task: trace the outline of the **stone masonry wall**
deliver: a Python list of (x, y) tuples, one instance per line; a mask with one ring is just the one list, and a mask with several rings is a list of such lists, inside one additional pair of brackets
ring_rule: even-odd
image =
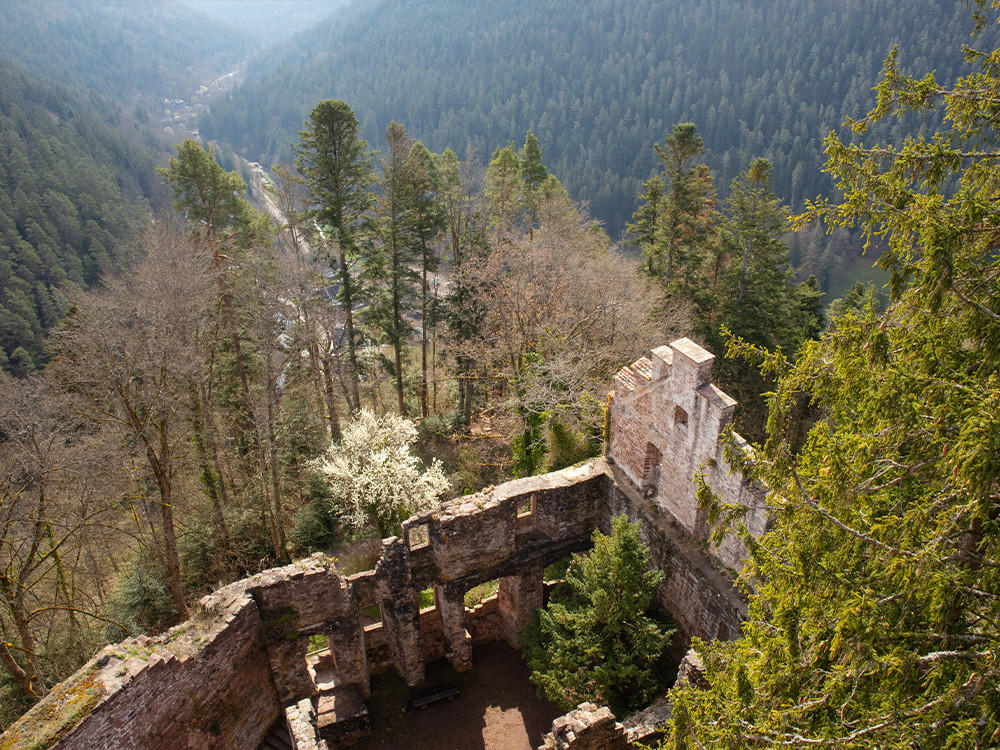
[(216, 614), (209, 622), (190, 621), (157, 639), (138, 638), (105, 648), (95, 661), (96, 679), (105, 695), (95, 709), (60, 741), (59, 747), (93, 750), (106, 748), (163, 750), (200, 749), (209, 750), (255, 746), (279, 714), (279, 706), (263, 643), (259, 636), (259, 620), (256, 605), (247, 592), (224, 591), (209, 598), (207, 610)]

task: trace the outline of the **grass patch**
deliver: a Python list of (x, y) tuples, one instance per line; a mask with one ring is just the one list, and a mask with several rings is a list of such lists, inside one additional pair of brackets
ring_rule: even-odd
[(465, 595), (465, 606), (471, 609), (477, 606), (487, 599), (497, 594), (498, 588), (498, 580), (495, 579), (474, 587), (468, 590)]
[(329, 648), (329, 641), (326, 635), (320, 634), (314, 634), (309, 637), (309, 651), (312, 652), (323, 650)]
[(432, 588), (428, 588), (419, 592), (419, 609), (424, 609), (435, 606), (434, 592)]

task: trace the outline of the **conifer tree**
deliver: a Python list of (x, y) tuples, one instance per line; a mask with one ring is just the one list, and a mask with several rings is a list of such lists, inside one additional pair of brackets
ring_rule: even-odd
[(519, 155), (521, 168), (520, 172), (523, 185), (524, 201), (530, 213), (528, 220), (529, 239), (532, 238), (539, 207), (543, 193), (544, 186), (548, 173), (542, 162), (542, 156), (537, 139), (529, 130), (526, 134), (525, 142)]
[[(426, 417), (429, 411), (428, 362), (429, 329), (433, 328), (437, 315), (436, 304), (433, 310), (429, 293), (429, 275), (438, 270), (439, 260), (436, 240), (444, 230), (446, 223), (445, 207), (440, 197), (440, 180), (433, 156), (421, 142), (417, 141), (413, 145), (407, 158), (406, 166), (413, 184), (413, 228), (414, 238), (419, 244), (421, 324), (421, 416)], [(433, 369), (434, 363), (432, 355), (430, 364)]]
[(592, 551), (573, 560), (566, 577), (572, 594), (537, 612), (537, 620), (522, 634), (528, 644), (524, 654), (540, 695), (568, 710), (585, 701), (595, 701), (608, 706), (619, 717), (648, 703), (657, 687), (652, 667), (665, 649), (671, 634), (647, 614), (664, 573), (650, 569), (650, 553), (639, 537), (639, 525), (628, 521), (624, 515), (613, 518), (611, 536), (594, 531)]
[[(730, 195), (718, 220), (720, 235), (719, 272), (710, 274), (713, 281), (696, 300), (695, 331), (711, 351), (725, 351), (724, 329), (751, 345), (781, 350), (793, 358), (803, 340), (818, 335), (817, 307), (819, 294), (810, 281), (800, 285), (793, 281), (785, 235), (788, 230), (788, 210), (771, 191), (771, 165), (766, 159), (755, 159), (747, 171), (733, 179)], [(766, 407), (762, 394), (773, 387), (773, 379), (762, 376), (758, 369), (742, 358), (721, 358), (714, 372), (717, 383), (740, 403), (737, 427), (744, 436), (758, 441), (765, 433)]]
[[(886, 60), (876, 106), (864, 119), (849, 122), (861, 136), (878, 121), (910, 112), (944, 111), (946, 127), (932, 136), (910, 135), (900, 145), (874, 147), (827, 138), (828, 167), (837, 178), (843, 200), (817, 202), (798, 220), (823, 219), (831, 226), (860, 225), (865, 236), (884, 239), (880, 263), (892, 273), (890, 306), (881, 312), (872, 305), (849, 306), (822, 340), (805, 344), (796, 361), (733, 341), (730, 348), (756, 358), (768, 372), (781, 373), (771, 404), (767, 441), (751, 454), (732, 450), (731, 457), (747, 476), (767, 482), (774, 529), (752, 544), (743, 579), (753, 583), (749, 617), (739, 642), (700, 644), (710, 689), (684, 688), (675, 694), (672, 747), (994, 748), (1000, 736), (1000, 665), (998, 661), (1000, 606), (1000, 342), (1000, 190), (995, 123), (1000, 92), (1000, 52), (964, 51), (973, 71), (951, 84), (901, 74), (895, 49)], [(800, 450), (793, 450), (788, 417), (803, 397), (823, 412)], [(972, 2), (976, 28), (997, 20), (997, 1)], [(720, 508), (737, 529), (739, 511)]]
[(319, 103), (311, 112), (306, 128), (299, 133), (299, 143), (294, 146), (297, 168), (306, 180), (314, 206), (315, 216), (332, 244), (331, 263), (335, 262), (340, 286), (339, 299), (343, 307), (349, 365), (347, 397), (353, 410), (360, 407), (359, 383), (358, 336), (354, 322), (353, 308), (358, 298), (358, 285), (351, 269), (361, 250), (362, 239), (374, 197), (370, 188), (375, 179), (372, 167), (372, 158), (367, 148), (367, 142), (359, 136), (357, 120), (349, 105), (341, 101), (326, 100)]
[(639, 243), (646, 260), (645, 264), (650, 275), (660, 281), (667, 291), (691, 300), (704, 284), (702, 272), (709, 245), (714, 238), (713, 213), (715, 202), (715, 191), (708, 168), (701, 160), (705, 152), (704, 144), (693, 123), (677, 124), (662, 146), (654, 146), (662, 167), (662, 174), (644, 183), (643, 203), (633, 216), (635, 223), (628, 226), (629, 232)]
[(509, 144), (502, 149), (498, 147), (492, 156), (486, 173), (484, 191), (487, 203), (491, 234), (493, 235), (493, 246), (497, 248), (510, 245), (513, 241), (515, 223), (519, 214), (521, 202), (520, 177), (520, 162), (514, 147)]
[(379, 286), (379, 291), (373, 295), (373, 303), (365, 312), (365, 318), (380, 334), (381, 339), (392, 347), (394, 358), (391, 368), (395, 382), (399, 416), (406, 417), (403, 381), (403, 346), (412, 333), (412, 326), (403, 316), (413, 300), (417, 273), (410, 267), (420, 251), (416, 212), (418, 188), (409, 158), (413, 144), (402, 125), (394, 121), (388, 125), (385, 134), (387, 150), (382, 162), (380, 183), (381, 191), (376, 208), (379, 243), (371, 252), (366, 264), (368, 273)]

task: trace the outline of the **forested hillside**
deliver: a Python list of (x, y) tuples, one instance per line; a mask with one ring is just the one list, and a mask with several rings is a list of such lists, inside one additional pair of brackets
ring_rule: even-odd
[(143, 99), (151, 104), (166, 98), (186, 98), (209, 78), (225, 72), (251, 52), (252, 44), (234, 29), (216, 24), (194, 9), (181, 3), (132, 0), (125, 2), (88, 2), (84, 0), (14, 0), (0, 3), (0, 55), (19, 64), (34, 73), (75, 86), (90, 88), (122, 100)]
[[(252, 62), (246, 84), (219, 102), (199, 122), (202, 135), (231, 143), (243, 155), (266, 163), (291, 160), (290, 145), (315, 102), (330, 97), (351, 102), (368, 142), (378, 143), (389, 120), (399, 120), (432, 150), (475, 148), (484, 162), (496, 144), (520, 140), (529, 128), (537, 137), (548, 162), (575, 199), (590, 199), (593, 213), (618, 237), (636, 206), (640, 183), (651, 175), (656, 159), (653, 147), (679, 122), (694, 121), (709, 150), (707, 160), (723, 199), (730, 181), (758, 156), (772, 162), (775, 192), (795, 209), (834, 186), (823, 172), (822, 139), (848, 116), (860, 117), (874, 102), (871, 88), (891, 44), (905, 41), (903, 69), (935, 69), (943, 76), (953, 76), (961, 60), (951, 52), (969, 39), (963, 0), (904, 0), (707, 3), (694, 0), (567, 3), (503, 1), (467, 4), (384, 0), (332, 18)], [(909, 117), (881, 126), (875, 136), (899, 137), (914, 121)]]
[[(64, 87), (42, 80), (0, 59), (0, 368), (23, 374), (42, 362), (44, 335), (63, 315), (72, 289), (86, 288), (107, 272), (123, 269), (122, 240), (146, 220), (148, 209), (144, 195), (153, 195), (158, 190), (152, 155), (142, 147), (131, 145), (101, 122), (84, 100)], [(114, 104), (104, 101), (105, 111), (114, 111)]]
[(178, 2), (13, 1), (0, 3), (0, 368), (22, 375), (44, 362), (43, 344), (48, 331), (60, 321), (74, 289), (87, 288), (109, 271), (123, 270), (123, 241), (146, 223), (149, 209), (164, 208), (167, 194), (154, 170), (158, 150), (168, 147), (172, 134), (159, 120), (165, 98), (189, 98), (203, 84), (230, 70), (251, 51), (252, 45), (240, 32), (213, 22), (194, 9)]

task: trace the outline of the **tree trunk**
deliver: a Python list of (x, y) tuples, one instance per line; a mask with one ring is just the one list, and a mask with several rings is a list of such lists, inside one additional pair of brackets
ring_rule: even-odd
[[(14, 658), (7, 644), (7, 636), (0, 631), (0, 663), (13, 678), (20, 688), (33, 697), (35, 701), (40, 700), (46, 693), (44, 682), (40, 674), (29, 666), (28, 670), (23, 669)], [(30, 653), (29, 664), (34, 655)]]
[(212, 521), (217, 544), (221, 549), (227, 565), (232, 556), (231, 542), (221, 503), (219, 491), (221, 480), (211, 462), (210, 455), (208, 431), (204, 417), (207, 408), (204, 397), (205, 393), (203, 383), (196, 387), (192, 384), (191, 395), (193, 418), (193, 440), (203, 484), (212, 508)]
[(422, 373), (421, 390), (421, 417), (426, 417), (428, 413), (428, 370), (427, 299), (427, 267), (426, 244), (422, 239), (424, 260), (423, 264), (422, 277), (421, 340), (421, 369)]
[(751, 251), (751, 243), (749, 237), (746, 242), (746, 246), (744, 252), (740, 279), (737, 292), (736, 299), (737, 304), (741, 302), (745, 291), (745, 283)]
[(339, 422), (339, 418), (336, 407), (336, 401), (333, 370), (333, 356), (331, 352), (327, 351), (321, 361), (321, 367), (324, 383), (324, 394), (326, 402), (331, 437), (334, 442), (340, 442), (342, 436)]
[[(438, 386), (436, 372), (436, 315), (435, 322), (432, 329), (431, 340), (431, 384), (432, 392), (431, 409), (433, 413), (437, 413), (437, 392)], [(435, 302), (437, 299), (437, 287), (435, 284)]]
[(153, 468), (160, 496), (161, 519), (163, 539), (163, 556), (167, 571), (167, 582), (175, 605), (181, 617), (185, 619), (190, 615), (185, 601), (181, 576), (181, 566), (177, 546), (175, 526), (173, 518), (172, 489), (169, 437), (166, 422), (162, 419), (158, 424), (159, 456), (153, 455), (151, 445), (147, 443), (150, 464)]
[(284, 528), (283, 519), (283, 508), (275, 426), (275, 415), (277, 404), (277, 395), (274, 374), (269, 351), (266, 356), (267, 396), (267, 435), (271, 482), (274, 506), (276, 539), (277, 543), (276, 556), (278, 560), (284, 563), (290, 562)]
[(0, 662), (13, 677), (20, 687), (32, 696), (35, 701), (40, 700), (46, 693), (46, 687), (35, 650), (34, 640), (29, 625), (24, 599), (23, 590), (14, 590), (16, 582), (5, 576), (0, 578), (0, 596), (6, 603), (11, 614), (23, 654), (24, 662), (23, 668), (14, 658), (10, 650), (13, 645), (3, 631), (3, 623), (0, 619)]
[(348, 374), (349, 394), (348, 399), (350, 408), (352, 412), (360, 408), (359, 381), (359, 368), (357, 356), (352, 306), (353, 302), (353, 282), (347, 266), (346, 253), (341, 242), (339, 246), (339, 260), (341, 268), (342, 297), (345, 310), (345, 332), (347, 340), (349, 373)]
[(401, 274), (398, 248), (393, 247), (392, 301), (393, 325), (396, 329), (392, 343), (394, 351), (395, 376), (398, 408), (400, 417), (406, 417), (406, 412), (403, 387), (402, 356), (402, 345), (404, 322), (402, 318), (400, 296)]

